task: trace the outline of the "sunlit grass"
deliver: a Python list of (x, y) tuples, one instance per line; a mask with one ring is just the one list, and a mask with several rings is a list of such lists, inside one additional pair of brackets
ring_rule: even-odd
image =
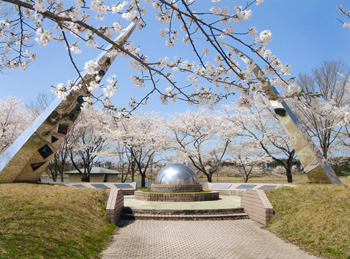
[(108, 191), (103, 190), (70, 188), (53, 186), (42, 184), (0, 184), (0, 258), (98, 258), (98, 254), (102, 251), (104, 245), (114, 230), (114, 224), (109, 224), (105, 217), (105, 206), (108, 196)]
[(276, 213), (274, 217), (267, 227), (270, 230), (276, 233), (281, 237), (300, 246), (306, 250), (326, 258), (350, 258), (350, 184), (335, 185), (315, 184), (304, 184), (293, 188), (284, 188), (267, 190), (265, 191), (273, 206)]

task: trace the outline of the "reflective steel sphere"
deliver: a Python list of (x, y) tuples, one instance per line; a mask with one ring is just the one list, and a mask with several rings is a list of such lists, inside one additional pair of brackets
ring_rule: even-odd
[(175, 163), (174, 164), (170, 164), (166, 166), (159, 171), (157, 175), (154, 183), (156, 184), (171, 185), (187, 185), (200, 184), (197, 175), (187, 166), (183, 164)]

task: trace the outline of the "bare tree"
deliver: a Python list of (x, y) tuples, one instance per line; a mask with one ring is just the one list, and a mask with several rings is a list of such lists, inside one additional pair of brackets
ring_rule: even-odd
[(49, 95), (49, 94), (45, 92), (42, 92), (38, 94), (35, 101), (31, 101), (25, 105), (29, 112), (32, 116), (34, 119), (40, 115), (49, 105), (55, 98), (55, 97), (53, 94)]
[(131, 180), (133, 183), (136, 170), (136, 165), (135, 160), (131, 154), (126, 146), (127, 145), (117, 144), (117, 147), (113, 153), (117, 153), (119, 159), (117, 167), (117, 170), (122, 173), (121, 178), (121, 182), (125, 182), (128, 178), (130, 174)]
[(59, 148), (56, 152), (45, 171), (54, 182), (58, 181), (57, 180), (59, 176), (60, 178), (62, 183), (64, 180), (64, 172), (66, 169), (66, 164), (69, 157), (72, 152), (73, 137), (69, 134), (61, 144)]
[(306, 92), (319, 93), (319, 97), (309, 97), (304, 96), (292, 102), (292, 106), (295, 110), (300, 120), (308, 131), (311, 137), (315, 139), (319, 145), (325, 158), (328, 156), (329, 150), (338, 137), (342, 129), (341, 122), (343, 119), (342, 113), (337, 112), (336, 108), (340, 108), (350, 104), (350, 98), (348, 90), (348, 84), (347, 80), (350, 75), (350, 70), (343, 62), (337, 61), (324, 61), (319, 68), (314, 68), (311, 75), (303, 74), (299, 74), (297, 82), (298, 86)]

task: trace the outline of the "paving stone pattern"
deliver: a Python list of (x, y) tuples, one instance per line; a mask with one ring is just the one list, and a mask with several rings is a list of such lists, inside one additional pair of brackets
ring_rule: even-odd
[(119, 229), (117, 234), (113, 236), (112, 244), (101, 254), (101, 258), (107, 259), (116, 258), (144, 258), (148, 259), (159, 258), (168, 258), (215, 259), (224, 258), (231, 259), (238, 258), (247, 259), (254, 258), (265, 259), (316, 258), (301, 250), (296, 246), (286, 243), (268, 231), (261, 229), (262, 225), (251, 220), (219, 221), (156, 221), (138, 220), (134, 221), (122, 220), (118, 223)]

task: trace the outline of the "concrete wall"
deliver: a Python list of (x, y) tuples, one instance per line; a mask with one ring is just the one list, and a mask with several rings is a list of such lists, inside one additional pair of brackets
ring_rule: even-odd
[[(104, 180), (104, 174), (99, 175), (95, 175), (91, 174), (90, 177), (90, 182), (103, 182)], [(72, 182), (81, 182), (81, 180), (82, 176), (79, 174), (70, 174), (69, 177), (69, 181)], [(118, 175), (107, 175), (107, 182), (118, 182)]]
[(108, 220), (112, 223), (117, 224), (123, 209), (124, 203), (123, 191), (121, 190), (111, 190), (107, 204), (106, 211), (106, 216)]
[(118, 175), (107, 175), (107, 182), (118, 182)]
[(258, 222), (265, 225), (272, 217), (273, 215), (273, 208), (264, 191), (262, 190), (246, 190), (246, 191), (243, 195), (241, 201), (241, 206), (244, 207), (244, 211), (248, 214), (249, 218)]
[(106, 175), (90, 175), (90, 182), (103, 182), (104, 180), (104, 176)]
[(69, 179), (70, 182), (81, 182), (81, 178), (82, 178), (80, 174), (75, 174), (77, 175), (70, 174), (68, 179)]

